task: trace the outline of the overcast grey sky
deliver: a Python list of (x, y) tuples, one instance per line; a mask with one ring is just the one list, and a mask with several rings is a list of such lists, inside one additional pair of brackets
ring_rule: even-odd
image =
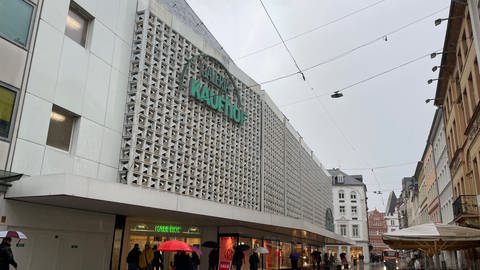
[[(349, 174), (363, 174), (367, 188), (369, 210), (376, 208), (383, 211), (390, 191), (394, 190), (398, 197), (401, 189), (401, 177), (413, 175), (416, 161), (421, 158), (435, 109), (432, 103), (425, 104), (425, 99), (434, 97), (436, 84), (427, 85), (427, 80), (439, 76), (430, 69), (439, 63), (440, 57), (431, 60), (428, 56), (378, 77), (344, 90), (344, 97), (340, 99), (331, 99), (328, 94), (422, 56), (442, 49), (446, 23), (434, 27), (434, 19), (448, 17), (449, 0), (262, 0), (283, 38), (289, 39), (312, 29), (319, 28), (286, 42), (301, 69), (316, 65), (357, 47), (362, 46), (351, 53), (305, 72), (307, 83), (298, 75), (261, 86), (267, 92), (298, 131), (326, 167), (339, 167)], [(263, 82), (298, 70), (282, 44), (255, 54), (251, 53), (278, 43), (280, 40), (261, 5), (260, 0), (186, 0), (240, 68), (258, 82)], [(388, 36), (386, 41), (382, 38), (372, 41), (428, 15), (430, 16)], [(359, 168), (368, 168), (405, 163), (409, 165), (386, 168), (353, 170)], [(329, 23), (365, 7), (370, 7), (334, 23)], [(379, 190), (383, 192), (382, 196), (372, 193)]]

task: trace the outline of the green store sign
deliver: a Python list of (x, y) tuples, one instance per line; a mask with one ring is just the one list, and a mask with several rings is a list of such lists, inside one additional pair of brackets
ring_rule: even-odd
[[(225, 67), (219, 61), (212, 57), (204, 54), (200, 54), (189, 59), (184, 67), (180, 81), (184, 87), (188, 82), (188, 87), (189, 95), (210, 108), (224, 115), (235, 122), (240, 124), (245, 121), (245, 113), (242, 109), (240, 95), (238, 88), (236, 87), (231, 75)], [(195, 68), (196, 66), (200, 72), (190, 78), (186, 78), (191, 68)]]
[(169, 225), (155, 225), (154, 230), (155, 232), (164, 233), (180, 233), (182, 232), (182, 228), (181, 226)]

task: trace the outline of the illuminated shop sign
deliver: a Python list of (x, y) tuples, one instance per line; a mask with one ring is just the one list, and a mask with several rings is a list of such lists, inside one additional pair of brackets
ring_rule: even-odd
[[(234, 82), (231, 75), (223, 65), (219, 61), (212, 57), (204, 54), (200, 54), (189, 59), (184, 67), (181, 77), (182, 86), (184, 87), (188, 84), (189, 95), (219, 113), (223, 113), (228, 118), (239, 124), (243, 123), (245, 119), (245, 113), (242, 109), (239, 91)], [(191, 70), (196, 70), (195, 67), (201, 72), (192, 74)]]
[(139, 224), (135, 224), (131, 227), (131, 231), (136, 232), (153, 232), (157, 233), (178, 234), (200, 234), (200, 229), (196, 226), (184, 226), (168, 224), (146, 224), (143, 223)]
[(155, 225), (154, 230), (155, 232), (164, 233), (180, 233), (182, 232), (182, 228), (181, 226), (169, 225)]

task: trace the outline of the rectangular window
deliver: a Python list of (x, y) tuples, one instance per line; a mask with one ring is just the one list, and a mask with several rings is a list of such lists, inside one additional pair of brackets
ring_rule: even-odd
[(85, 48), (88, 26), (89, 22), (93, 17), (75, 3), (71, 2), (67, 17), (65, 30), (65, 34), (72, 39)]
[(27, 2), (23, 0), (0, 0), (0, 36), (1, 36), (22, 46), (25, 47), (27, 46), (30, 30), (31, 22), (33, 11), (33, 6)]
[(340, 214), (345, 214), (345, 206), (340, 206), (339, 210), (340, 208)]
[(49, 128), (47, 138), (47, 145), (67, 151), (71, 150), (70, 149), (70, 144), (72, 136), (74, 126), (77, 116), (70, 112), (60, 107), (53, 105), (52, 112), (51, 112)]
[(339, 194), (339, 199), (344, 199), (344, 194), (345, 193), (341, 192)]
[(357, 215), (357, 206), (353, 206), (351, 207), (352, 215)]
[(0, 137), (5, 138), (9, 138), (14, 109), (15, 106), (16, 92), (3, 87), (0, 84)]
[(346, 225), (340, 225), (340, 233), (342, 236), (346, 236), (347, 232), (347, 230)]
[(359, 237), (359, 226), (357, 225), (352, 225), (352, 236), (355, 237)]

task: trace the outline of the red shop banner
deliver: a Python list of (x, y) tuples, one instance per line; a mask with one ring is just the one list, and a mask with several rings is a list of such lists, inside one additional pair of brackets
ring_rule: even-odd
[(219, 261), (218, 270), (230, 270), (230, 267), (232, 262), (234, 250), (235, 237), (229, 236), (227, 237), (220, 237), (219, 250)]
[(230, 270), (231, 261), (224, 261), (220, 260), (218, 268), (218, 270)]

